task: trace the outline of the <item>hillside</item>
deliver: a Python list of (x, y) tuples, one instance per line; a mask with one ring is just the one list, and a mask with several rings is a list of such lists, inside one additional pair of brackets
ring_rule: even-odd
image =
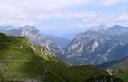
[(90, 78), (97, 78), (101, 76), (108, 76), (107, 72), (104, 71), (99, 69), (94, 66), (88, 65), (83, 66), (71, 67), (66, 63), (63, 62), (58, 59), (52, 54), (48, 52), (46, 48), (43, 48), (37, 45), (32, 45), (26, 38), (22, 37), (8, 37), (4, 34), (0, 33), (0, 75), (1, 75), (0, 79), (3, 80), (12, 81), (31, 80), (39, 80), (49, 82), (83, 82), (89, 79)]
[(123, 81), (128, 82), (128, 77), (127, 79), (128, 75), (128, 57), (127, 57), (123, 59), (118, 61), (114, 61), (102, 64), (97, 67), (99, 67), (104, 69), (108, 69), (111, 70), (112, 73), (117, 76), (121, 78)]
[[(111, 27), (97, 26), (96, 28), (98, 29), (89, 29), (84, 32), (81, 33), (74, 37), (75, 38), (71, 41), (66, 40), (64, 36), (60, 38), (61, 37), (50, 36), (42, 34), (43, 33), (34, 26), (31, 26), (27, 25), (23, 27), (12, 28), (12, 27), (9, 29), (1, 29), (0, 27), (0, 32), (2, 32), (8, 35), (9, 36), (24, 36), (28, 38), (32, 43), (42, 46), (46, 47), (50, 52), (54, 53), (57, 57), (61, 58), (61, 59), (71, 63), (72, 64), (76, 65), (87, 64), (93, 64), (95, 65), (117, 60), (117, 61), (122, 59), (128, 56), (128, 41), (127, 36), (128, 38), (127, 32), (128, 34), (128, 28), (123, 26), (116, 25)], [(64, 47), (65, 46), (67, 47)]]
[(127, 70), (123, 70), (118, 73), (118, 75), (123, 81), (128, 82), (128, 68)]
[[(50, 54), (45, 48), (37, 47), (39, 46), (34, 46), (28, 41), (29, 40), (23, 37), (7, 37), (6, 35), (2, 34), (0, 34), (0, 66), (3, 77), (7, 80), (17, 80), (21, 79), (19, 80), (26, 79), (34, 79), (38, 78), (40, 72), (41, 72), (43, 68), (42, 64), (43, 65), (42, 61), (45, 61), (51, 58), (49, 57), (52, 56), (48, 54)], [(41, 53), (44, 53), (42, 56)], [(43, 51), (40, 51), (41, 50)]]
[(65, 57), (63, 57), (65, 53), (65, 52), (64, 48), (61, 46), (60, 45), (57, 41), (54, 41), (55, 39), (54, 40), (50, 37), (48, 37), (43, 34), (34, 26), (26, 25), (26, 26), (14, 28), (13, 30), (13, 28), (11, 29), (5, 30), (7, 29), (3, 30), (0, 28), (0, 32), (2, 32), (9, 36), (24, 36), (28, 38), (32, 43), (37, 44), (41, 46), (45, 46), (50, 52), (55, 53), (58, 57), (63, 58)]
[(118, 77), (119, 77), (126, 82), (128, 82), (128, 57), (122, 60), (117, 63), (113, 64), (110, 68), (113, 70), (116, 75), (118, 75)]

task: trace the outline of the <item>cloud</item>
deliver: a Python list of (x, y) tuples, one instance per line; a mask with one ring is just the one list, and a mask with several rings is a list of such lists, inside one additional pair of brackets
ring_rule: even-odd
[(124, 23), (128, 23), (128, 13), (123, 14), (125, 13), (120, 13), (122, 14), (112, 15), (103, 15), (98, 17), (97, 20), (99, 22), (100, 22), (104, 23), (102, 22), (107, 23), (113, 23), (116, 22), (114, 23), (118, 22), (117, 23), (121, 22)]
[(123, 14), (119, 16), (118, 16), (116, 20), (118, 22), (127, 22), (128, 24), (128, 14)]
[[(59, 16), (58, 12), (62, 12), (66, 9), (71, 7), (79, 5), (86, 4), (90, 1), (88, 0), (1, 0), (0, 3), (0, 23), (8, 23), (12, 24), (14, 23), (19, 24), (17, 23), (22, 24), (32, 24), (38, 21), (44, 20), (51, 17), (59, 17), (60, 15)], [(63, 16), (65, 16), (64, 14)]]
[(58, 18), (62, 19), (75, 18), (79, 18), (77, 19), (82, 18), (91, 18), (96, 16), (96, 12), (68, 12), (64, 13), (66, 12), (60, 13), (62, 12), (58, 13), (48, 14), (43, 15), (45, 14), (41, 15), (39, 15), (38, 14), (39, 18), (44, 17), (48, 19), (49, 18)]
[(122, 1), (123, 0), (102, 0), (102, 3), (105, 5), (113, 5), (118, 3)]
[[(127, 21), (127, 16), (120, 16), (116, 14), (112, 15), (103, 15), (99, 14), (97, 8), (95, 10), (90, 8), (92, 6), (96, 4), (104, 4), (101, 6), (104, 7), (103, 5), (112, 5), (119, 4), (123, 2), (125, 2), (128, 0), (1, 0), (0, 3), (0, 24), (18, 24), (22, 25), (27, 24), (37, 24), (39, 22), (47, 21), (49, 19), (62, 19), (60, 20), (67, 19), (75, 19), (75, 20), (79, 19), (83, 22), (81, 23), (109, 23), (117, 20), (114, 20), (118, 18), (118, 21), (118, 22), (122, 20), (125, 21), (123, 20)], [(73, 7), (77, 7), (79, 6), (86, 6), (86, 8), (82, 7), (82, 9), (79, 13), (79, 10), (71, 11)], [(103, 11), (102, 14), (105, 14)], [(87, 6), (85, 5), (89, 5), (89, 7)], [(117, 13), (119, 13), (118, 11)], [(89, 10), (86, 10), (87, 9)], [(93, 10), (95, 11), (92, 11)]]
[(100, 0), (101, 3), (106, 6), (110, 6), (122, 3), (127, 2), (127, 0)]

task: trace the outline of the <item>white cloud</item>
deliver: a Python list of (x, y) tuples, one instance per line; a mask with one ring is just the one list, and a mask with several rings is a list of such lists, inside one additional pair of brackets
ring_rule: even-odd
[(121, 14), (117, 13), (119, 14), (106, 14), (108, 15), (102, 14), (104, 15), (97, 14), (96, 17), (92, 18), (89, 19), (91, 20), (87, 20), (83, 21), (83, 27), (89, 27), (89, 28), (93, 26), (102, 25), (108, 25), (109, 26), (117, 24), (120, 25), (128, 26), (128, 13), (119, 13)]
[(59, 17), (59, 13), (58, 15), (57, 12), (61, 12), (70, 7), (71, 7), (83, 4), (86, 4), (90, 1), (88, 0), (1, 0), (0, 3), (0, 23), (6, 24), (7, 23), (13, 24), (14, 23), (19, 24), (17, 23), (22, 24), (32, 24), (36, 22), (37, 21), (46, 19), (53, 16), (56, 17), (54, 16), (58, 17), (57, 16)]
[(58, 13), (48, 14), (43, 15), (39, 15), (39, 19), (40, 17), (53, 18), (61, 18), (65, 19), (70, 18), (92, 18), (96, 16), (96, 12), (80, 12), (82, 13), (76, 12), (68, 12), (64, 13), (66, 12), (60, 13), (62, 12)]
[(116, 21), (121, 22), (127, 22), (128, 24), (128, 14), (123, 14), (119, 16), (118, 16), (116, 20)]
[(106, 15), (98, 16), (97, 21), (103, 23), (113, 23), (116, 22), (114, 23), (118, 22), (117, 23), (121, 22), (124, 23), (128, 23), (128, 14), (126, 13), (124, 14), (120, 13), (122, 14), (112, 15)]
[(118, 3), (122, 1), (123, 0), (102, 0), (102, 3), (105, 5), (113, 5)]
[(118, 4), (123, 3), (128, 1), (126, 0), (100, 0), (100, 2), (104, 5), (109, 6)]
[[(87, 23), (90, 22), (95, 21), (95, 23), (108, 23), (113, 21), (117, 21), (117, 20), (114, 20), (118, 18), (118, 20), (122, 21), (123, 20), (127, 21), (127, 16), (111, 15), (106, 16), (104, 15), (98, 16), (97, 10), (93, 11), (95, 12), (90, 11), (86, 12), (87, 11), (83, 9), (82, 12), (77, 11), (77, 10), (73, 12), (69, 12), (70, 8), (83, 5), (87, 5), (91, 4), (91, 3), (95, 5), (96, 3), (101, 4), (108, 5), (112, 5), (127, 1), (128, 0), (0, 0), (0, 24), (32, 24), (36, 24), (37, 22), (44, 21), (48, 19), (56, 18), (61, 19), (63, 19), (74, 18), (83, 20), (83, 23)], [(102, 14), (104, 14), (103, 12)]]

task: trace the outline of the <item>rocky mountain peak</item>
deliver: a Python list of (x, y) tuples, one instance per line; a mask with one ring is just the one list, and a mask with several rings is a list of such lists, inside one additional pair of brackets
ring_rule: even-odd
[(128, 50), (127, 52), (128, 42), (127, 43), (128, 39), (127, 40), (128, 36), (127, 35), (128, 31), (126, 27), (123, 27), (121, 26), (116, 25), (110, 28), (104, 29), (102, 31), (100, 30), (96, 31), (92, 29), (91, 31), (91, 29), (77, 35), (70, 44), (68, 48), (68, 54), (67, 59), (71, 62), (75, 64), (99, 64), (110, 61), (115, 60), (119, 60), (127, 56), (128, 56)]

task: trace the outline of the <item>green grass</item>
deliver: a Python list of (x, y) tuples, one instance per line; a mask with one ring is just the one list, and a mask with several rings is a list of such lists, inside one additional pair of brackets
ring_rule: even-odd
[(128, 70), (120, 70), (118, 73), (118, 75), (123, 81), (128, 82)]
[(4, 37), (1, 40), (5, 43), (5, 47), (0, 49), (1, 50), (0, 55), (0, 64), (3, 71), (2, 72), (5, 79), (9, 80), (30, 79), (36, 79), (39, 74), (39, 70), (42, 70), (42, 61), (40, 60), (41, 58), (36, 54), (34, 52), (31, 48), (30, 46), (31, 44), (26, 38), (20, 37), (8, 37), (8, 39), (3, 39)]
[(66, 82), (64, 81), (71, 82), (84, 82), (89, 78), (96, 78), (100, 76), (107, 76), (108, 74), (104, 71), (99, 69), (94, 66), (89, 65), (81, 66), (71, 66), (63, 61), (60, 60), (53, 55), (55, 54), (50, 53), (46, 48), (38, 46), (39, 45), (32, 45), (26, 38), (22, 37), (8, 37), (5, 35), (0, 33), (0, 71), (0, 78), (6, 80), (37, 80), (43, 73), (43, 71), (47, 70), (47, 72), (45, 76), (41, 77), (41, 79), (45, 80), (48, 82)]

